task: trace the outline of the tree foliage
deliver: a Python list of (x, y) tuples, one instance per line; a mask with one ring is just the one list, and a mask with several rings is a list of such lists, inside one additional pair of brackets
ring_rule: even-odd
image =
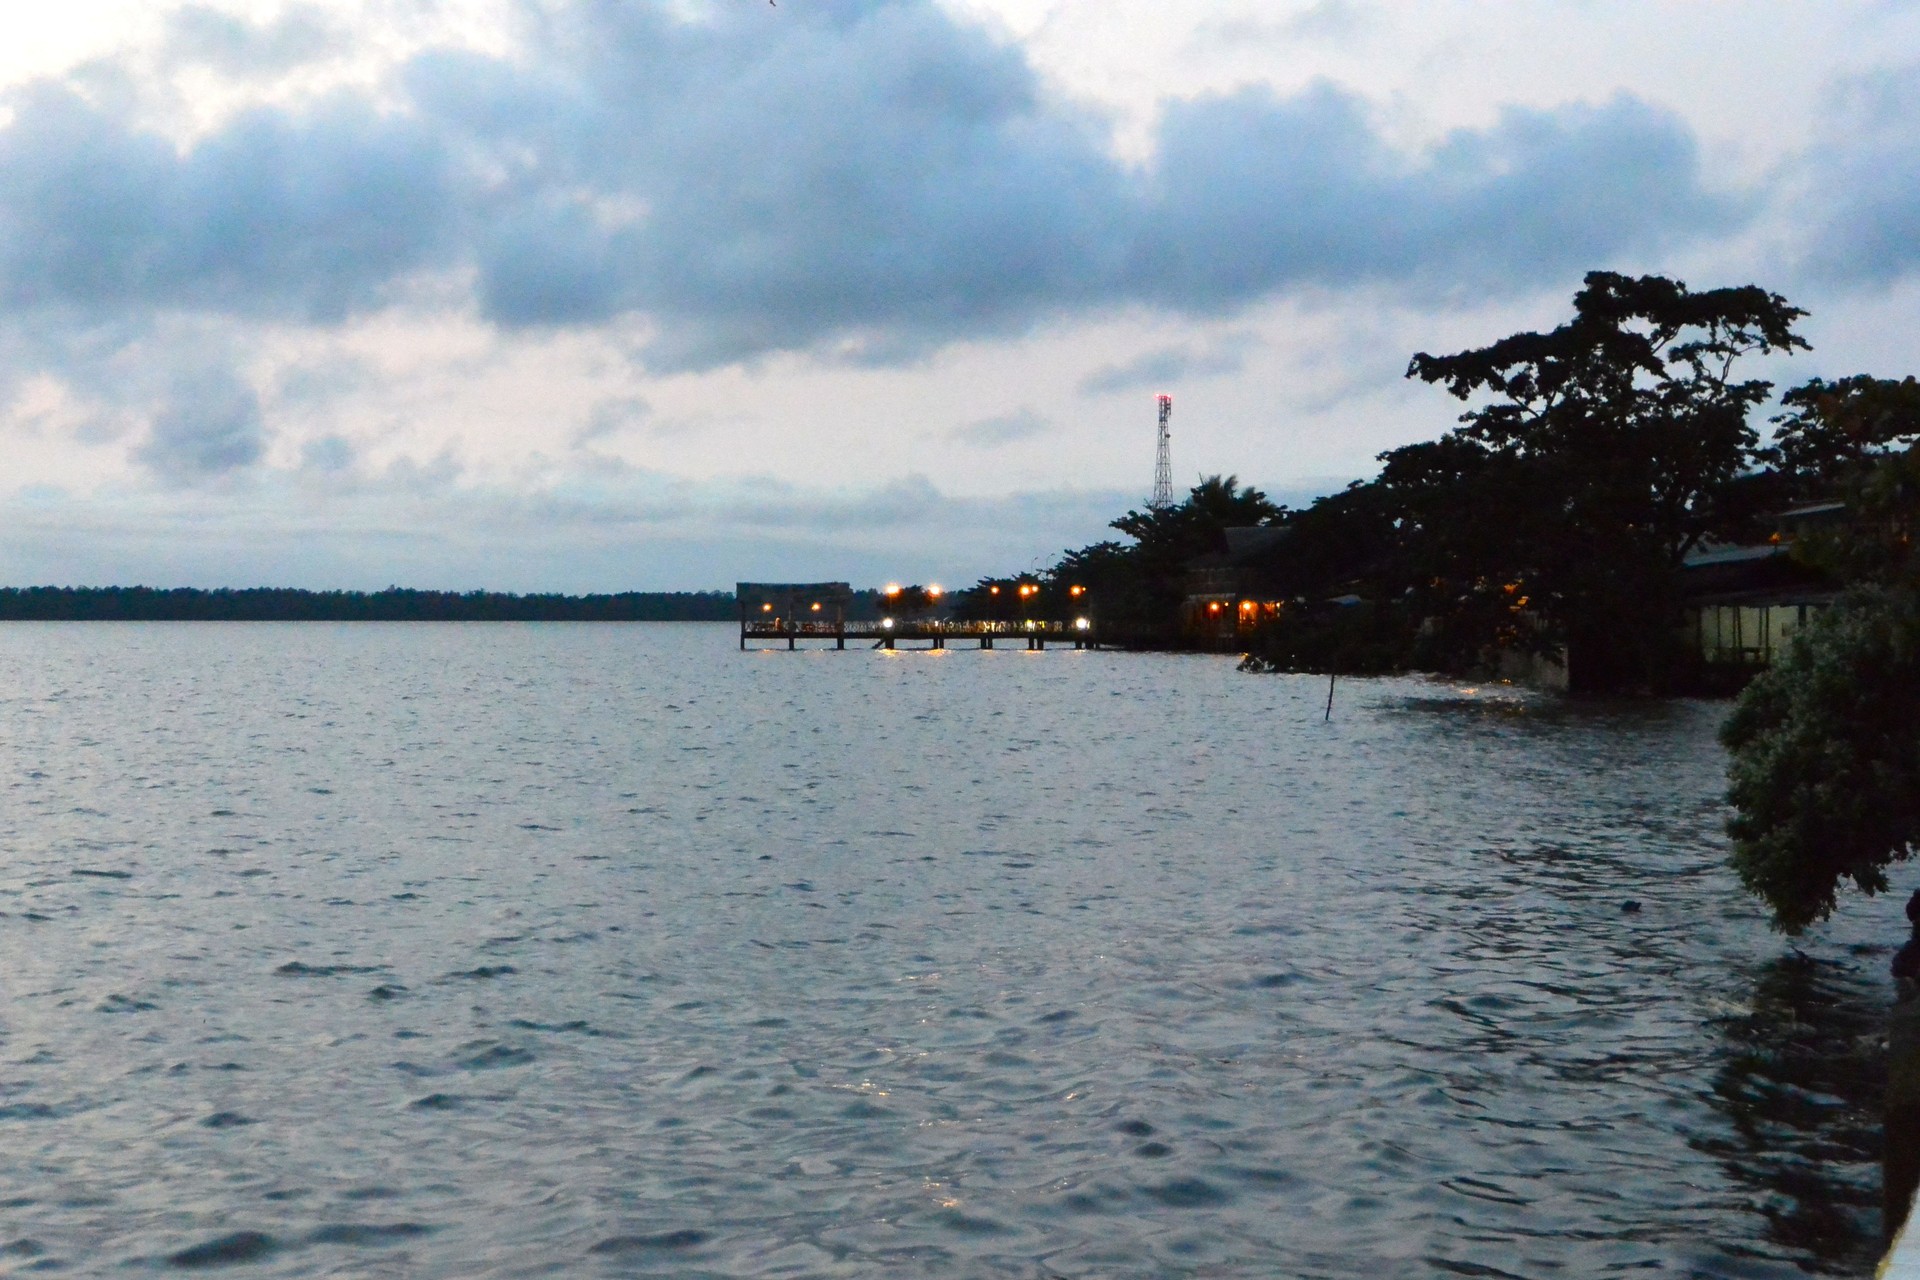
[(1749, 684), (1721, 736), (1733, 755), (1729, 769), (1734, 865), (1749, 888), (1766, 900), (1778, 926), (1794, 933), (1832, 912), (1838, 887), (1848, 881), (1869, 894), (1887, 888), (1885, 868), (1912, 855), (1920, 838), (1920, 546), (1920, 446), (1920, 385), (1861, 376), (1830, 383), (1815, 380), (1785, 395), (1774, 457), (1798, 486), (1846, 502), (1846, 519), (1801, 537), (1794, 552), (1855, 587), (1853, 594), (1802, 633), (1783, 660)]
[(1920, 440), (1920, 382), (1911, 376), (1899, 381), (1859, 375), (1835, 381), (1813, 379), (1783, 394), (1781, 401), (1785, 411), (1773, 419), (1777, 432), (1766, 455), (1785, 475), (1816, 487), (1859, 478), (1877, 459)]
[(1793, 934), (1831, 914), (1843, 881), (1871, 894), (1887, 889), (1886, 867), (1912, 856), (1920, 842), (1920, 601), (1912, 589), (1867, 588), (1820, 618), (1797, 637), (1788, 654), (1749, 685), (1720, 735), (1732, 754), (1729, 799), (1737, 811), (1728, 826), (1735, 843), (1731, 860), (1743, 883), (1767, 903), (1777, 926)]
[[(1749, 418), (1771, 391), (1769, 382), (1735, 376), (1745, 357), (1806, 348), (1793, 326), (1804, 314), (1779, 296), (1753, 286), (1696, 291), (1670, 278), (1594, 272), (1573, 298), (1573, 318), (1549, 331), (1518, 333), (1482, 348), (1441, 356), (1420, 352), (1409, 363), (1408, 376), (1439, 385), (1469, 406), (1455, 429), (1440, 438), (1382, 453), (1379, 476), (1288, 516), (1286, 586), (1304, 601), (1348, 592), (1378, 603), (1369, 663), (1398, 613), (1404, 665), (1457, 670), (1486, 664), (1498, 650), (1566, 651), (1576, 690), (1602, 693), (1657, 685), (1670, 663), (1680, 608), (1678, 572), (1688, 553), (1707, 539), (1735, 540), (1756, 533), (1758, 515), (1778, 507), (1778, 490), (1755, 470), (1765, 456)], [(1274, 655), (1290, 652), (1283, 636), (1274, 638)]]
[(1512, 621), (1478, 607), (1473, 595), (1511, 586), (1529, 599), (1532, 644), (1569, 647), (1577, 684), (1599, 691), (1647, 683), (1659, 667), (1678, 607), (1676, 574), (1686, 554), (1706, 538), (1733, 536), (1753, 514), (1741, 483), (1762, 455), (1749, 415), (1771, 392), (1770, 382), (1733, 376), (1742, 357), (1806, 348), (1792, 325), (1805, 314), (1778, 295), (1750, 286), (1693, 292), (1676, 280), (1593, 272), (1574, 298), (1574, 318), (1548, 332), (1516, 334), (1486, 347), (1447, 356), (1417, 354), (1407, 373), (1475, 404), (1447, 438), (1387, 453), (1381, 480), (1404, 545), (1401, 570), (1413, 590), (1446, 613), (1487, 614), (1484, 623), (1459, 628), (1488, 645), (1512, 643)]
[[(986, 578), (955, 601), (961, 616), (982, 618), (1061, 617), (1084, 610), (1096, 612), (1109, 631), (1170, 637), (1184, 591), (1184, 570), (1191, 559), (1224, 548), (1226, 528), (1268, 524), (1283, 513), (1260, 489), (1241, 486), (1235, 475), (1204, 477), (1181, 502), (1164, 509), (1131, 510), (1110, 524), (1132, 541), (1106, 540), (1066, 552), (1045, 573), (1006, 578)], [(1039, 588), (1037, 596), (1021, 597), (1017, 591), (1022, 582)]]

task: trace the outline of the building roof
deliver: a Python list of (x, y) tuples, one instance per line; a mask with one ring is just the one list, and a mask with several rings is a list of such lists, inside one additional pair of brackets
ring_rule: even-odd
[(1718, 546), (1699, 549), (1685, 558), (1679, 580), (1685, 599), (1692, 604), (1740, 604), (1747, 605), (1823, 603), (1833, 598), (1837, 586), (1824, 573), (1792, 558), (1787, 544), (1770, 543), (1744, 546)]
[(1727, 545), (1705, 546), (1697, 548), (1686, 556), (1683, 565), (1683, 570), (1692, 570), (1718, 565), (1761, 561), (1787, 555), (1789, 548), (1782, 544), (1768, 543), (1753, 545)]

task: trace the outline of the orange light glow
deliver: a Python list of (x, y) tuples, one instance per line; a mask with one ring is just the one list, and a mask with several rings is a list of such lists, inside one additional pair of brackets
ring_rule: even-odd
[(762, 608), (763, 612), (771, 612), (773, 607), (771, 603), (763, 603)]
[(1084, 593), (1085, 588), (1079, 585), (1075, 585), (1070, 588), (1070, 595), (1077, 597)]
[(820, 612), (822, 608), (822, 604), (816, 602), (811, 605), (812, 612)]
[(888, 596), (898, 595), (901, 590), (901, 586), (897, 583), (888, 583), (884, 590), (884, 594)]
[(937, 584), (930, 584), (926, 589), (927, 595), (932, 598), (937, 598), (942, 595), (943, 589)]
[(1221, 605), (1217, 602), (1211, 602), (1208, 607), (1210, 613), (1219, 613)]
[(990, 587), (990, 594), (997, 595), (1000, 593), (1000, 588), (997, 584)]

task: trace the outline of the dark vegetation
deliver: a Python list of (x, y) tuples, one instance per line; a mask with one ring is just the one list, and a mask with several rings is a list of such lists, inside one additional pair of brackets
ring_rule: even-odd
[(1733, 862), (1744, 883), (1767, 903), (1777, 926), (1793, 934), (1830, 914), (1844, 882), (1871, 894), (1889, 888), (1885, 869), (1920, 848), (1920, 548), (1914, 544), (1920, 525), (1920, 383), (1859, 378), (1809, 384), (1788, 394), (1777, 447), (1781, 468), (1795, 486), (1837, 494), (1849, 504), (1851, 519), (1797, 544), (1795, 551), (1853, 589), (1797, 638), (1787, 655), (1748, 685), (1721, 735), (1732, 754), (1729, 798), (1737, 810), (1728, 827), (1735, 840)]
[(1814, 379), (1784, 392), (1767, 441), (1750, 421), (1774, 387), (1741, 371), (1751, 357), (1807, 349), (1794, 327), (1805, 313), (1754, 285), (1694, 292), (1672, 279), (1593, 272), (1573, 300), (1573, 317), (1547, 333), (1521, 333), (1456, 355), (1414, 355), (1407, 376), (1441, 387), (1468, 407), (1444, 437), (1383, 453), (1379, 475), (1292, 512), (1230, 478), (1210, 478), (1166, 511), (1130, 511), (1112, 526), (1129, 537), (1068, 552), (1047, 573), (981, 581), (960, 602), (973, 617), (1096, 612), (1103, 637), (1145, 645), (1193, 642), (1192, 590), (1229, 545), (1228, 530), (1277, 529), (1259, 576), (1267, 599), (1253, 628), (1233, 631), (1254, 670), (1486, 672), (1509, 652), (1563, 658), (1572, 692), (1608, 695), (1687, 688), (1692, 653), (1683, 630), (1683, 564), (1695, 549), (1766, 542), (1781, 513), (1799, 504), (1843, 503), (1845, 516), (1793, 539), (1792, 558), (1848, 592), (1795, 638), (1789, 653), (1748, 685), (1722, 735), (1729, 749), (1734, 867), (1791, 933), (1828, 916), (1844, 882), (1871, 893), (1887, 889), (1886, 868), (1920, 850), (1920, 388), (1914, 379)]
[[(1487, 667), (1502, 649), (1566, 656), (1575, 690), (1601, 694), (1663, 688), (1675, 671), (1681, 562), (1703, 542), (1749, 540), (1847, 441), (1807, 429), (1790, 460), (1764, 445), (1748, 418), (1773, 392), (1770, 382), (1738, 376), (1748, 357), (1806, 348), (1793, 326), (1805, 313), (1754, 285), (1697, 292), (1674, 280), (1594, 272), (1573, 299), (1573, 318), (1546, 333), (1519, 333), (1477, 350), (1413, 357), (1407, 375), (1439, 386), (1468, 406), (1459, 426), (1440, 438), (1383, 453), (1379, 475), (1299, 510), (1282, 510), (1231, 477), (1208, 479), (1167, 511), (1131, 511), (1112, 524), (1132, 542), (1106, 541), (1065, 554), (1050, 571), (1030, 577), (1051, 609), (1071, 583), (1086, 587), (1105, 633), (1142, 643), (1181, 643), (1180, 606), (1190, 561), (1221, 548), (1227, 528), (1277, 524), (1287, 535), (1263, 566), (1263, 591), (1286, 605), (1250, 637), (1250, 662), (1265, 669), (1367, 672), (1416, 669), (1465, 672)], [(1006, 609), (1008, 579), (987, 579), (964, 595), (966, 609)]]
[[(1592, 273), (1574, 299), (1574, 317), (1548, 333), (1523, 333), (1452, 356), (1415, 355), (1407, 372), (1472, 405), (1445, 437), (1384, 453), (1381, 473), (1294, 516), (1282, 588), (1303, 601), (1346, 593), (1371, 602), (1374, 643), (1355, 650), (1359, 669), (1379, 669), (1390, 650), (1392, 666), (1449, 671), (1475, 670), (1505, 648), (1565, 656), (1573, 689), (1594, 694), (1660, 688), (1678, 668), (1679, 572), (1686, 555), (1707, 540), (1750, 540), (1785, 495), (1748, 416), (1771, 393), (1771, 383), (1735, 376), (1743, 358), (1806, 347), (1792, 326), (1804, 314), (1780, 297), (1752, 286), (1696, 292), (1665, 278)], [(1359, 626), (1307, 608), (1283, 619), (1255, 646), (1255, 657), (1284, 668), (1296, 652), (1337, 660), (1339, 634)]]
[(196, 589), (30, 587), (0, 589), (0, 620), (292, 621), (721, 621), (737, 616), (733, 592), (629, 593), (584, 595), (422, 591), (393, 587), (377, 592), (322, 591), (270, 588), (200, 590)]
[(1258, 489), (1240, 487), (1237, 478), (1214, 476), (1194, 487), (1184, 501), (1164, 510), (1131, 510), (1110, 525), (1133, 540), (1129, 544), (1110, 539), (1068, 552), (1046, 573), (984, 578), (972, 588), (956, 593), (952, 605), (956, 616), (971, 619), (1011, 620), (1067, 617), (1084, 610), (1097, 610), (1103, 635), (1148, 644), (1178, 644), (1178, 619), (1189, 561), (1215, 550), (1227, 528), (1270, 524), (1285, 514)]

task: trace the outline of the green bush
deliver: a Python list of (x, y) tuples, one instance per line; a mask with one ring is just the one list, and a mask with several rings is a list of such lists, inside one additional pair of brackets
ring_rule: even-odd
[(1743, 883), (1769, 905), (1775, 926), (1793, 934), (1831, 914), (1843, 879), (1870, 895), (1888, 889), (1885, 867), (1912, 856), (1920, 842), (1920, 601), (1911, 589), (1873, 588), (1842, 601), (1805, 630), (1783, 659), (1748, 685), (1720, 736), (1731, 752), (1729, 800), (1737, 811), (1728, 826), (1735, 843), (1731, 859)]

